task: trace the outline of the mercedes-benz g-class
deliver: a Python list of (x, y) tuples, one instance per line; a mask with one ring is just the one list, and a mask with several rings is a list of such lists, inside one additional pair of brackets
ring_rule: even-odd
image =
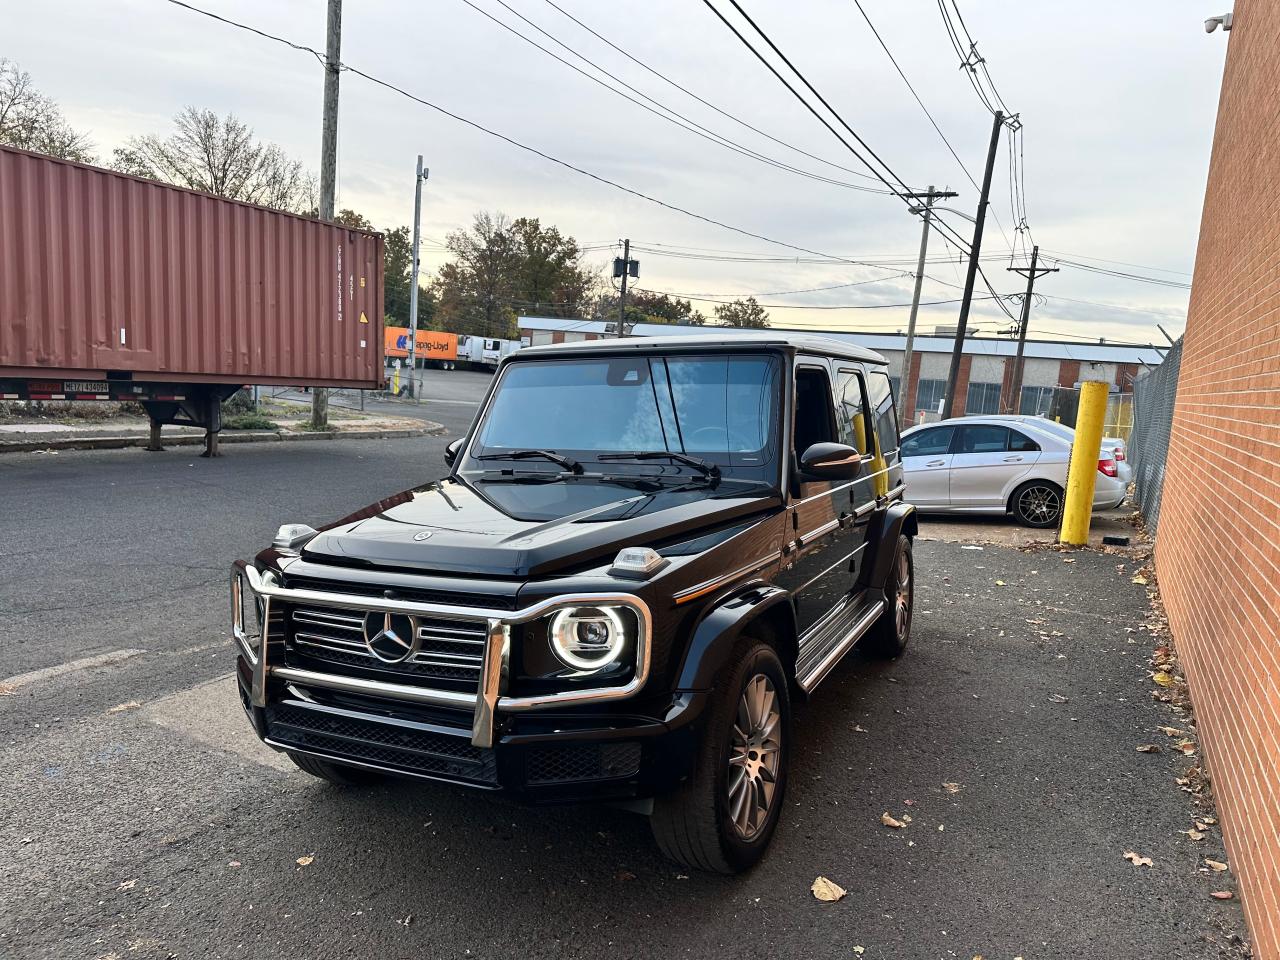
[(343, 785), (391, 774), (507, 791), (534, 802), (621, 801), (648, 814), (663, 852), (692, 867), (728, 872), (745, 869), (761, 857), (781, 816), (793, 741), (792, 700), (811, 693), (855, 644), (887, 657), (902, 653), (912, 626), (914, 512), (904, 500), (894, 401), (884, 359), (870, 351), (829, 339), (764, 332), (756, 334), (604, 340), (526, 349), (503, 359), (469, 432), (446, 447), (447, 477), (386, 498), (318, 531), (301, 524), (282, 525), (271, 547), (231, 571), (232, 613), (240, 697), (258, 736), (311, 774)]

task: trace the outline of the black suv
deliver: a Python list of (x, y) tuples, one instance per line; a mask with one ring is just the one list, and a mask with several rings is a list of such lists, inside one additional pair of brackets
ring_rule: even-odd
[(884, 657), (902, 653), (912, 625), (914, 511), (904, 500), (895, 408), (883, 358), (863, 349), (825, 338), (754, 334), (607, 340), (525, 349), (503, 361), (468, 435), (447, 447), (448, 477), (387, 498), (322, 529), (287, 524), (252, 563), (236, 562), (230, 582), (240, 697), (258, 735), (309, 773), (345, 785), (392, 773), (512, 792), (534, 802), (617, 800), (649, 814), (658, 843), (668, 855), (693, 867), (726, 872), (747, 868), (763, 854), (781, 813), (792, 744), (791, 699), (811, 693), (856, 642)]

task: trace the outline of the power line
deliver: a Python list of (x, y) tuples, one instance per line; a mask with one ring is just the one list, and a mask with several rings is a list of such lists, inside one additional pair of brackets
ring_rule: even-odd
[(1063, 251), (1045, 251), (1050, 254), (1082, 260), (1087, 260), (1118, 265), (1134, 267), (1141, 269), (1190, 277), (1191, 273), (1187, 271), (1176, 270), (1131, 262), (1105, 259), (1098, 257), (1075, 254)]
[(777, 144), (809, 158), (852, 175), (871, 180), (877, 179), (866, 173), (852, 169), (814, 154), (770, 134), (711, 102), (657, 70), (610, 40), (551, 0), (544, 0), (548, 5), (605, 44), (654, 76), (719, 114), (749, 130)]
[[(828, 258), (849, 264), (867, 266), (851, 259), (840, 257), (750, 231), (665, 201), (575, 165), (462, 116), (410, 92), (401, 87), (347, 64), (341, 64), (340, 68), (483, 133), (580, 175), (663, 208), (740, 235), (818, 257)], [(179, 0), (164, 0), (169, 3), (237, 28), (242, 29), (319, 57), (324, 56), (314, 49), (258, 30), (245, 24), (225, 18)]]
[(700, 292), (693, 294), (686, 293), (676, 294), (672, 293), (665, 295), (688, 299), (694, 296), (709, 298), (741, 298), (749, 296), (754, 297), (787, 296), (806, 294), (869, 285), (888, 283), (894, 280), (912, 276), (910, 273), (898, 273), (891, 277), (879, 278), (833, 285), (792, 290), (761, 292), (730, 292), (722, 293)]
[[(838, 132), (835, 128), (764, 56), (724, 15), (711, 0), (703, 0), (704, 4), (734, 35), (824, 127), (874, 175), (910, 207), (914, 201), (910, 196), (911, 190), (865, 143), (795, 67), (768, 37), (742, 9), (736, 0), (729, 0), (733, 6), (784, 62), (788, 67), (852, 136), (898, 183), (901, 188), (895, 187), (877, 168)], [(950, 230), (962, 247), (968, 244), (952, 229), (940, 224), (941, 228)]]
[(491, 14), (470, 0), (460, 0), (464, 4), (522, 40), (591, 81), (656, 116), (693, 134), (739, 154), (791, 173), (825, 183), (859, 191), (884, 195), (887, 191), (835, 179), (801, 169), (777, 160), (727, 138), (670, 108), (627, 83), (578, 52), (501, 0), (495, 0), (499, 5), (585, 63), (605, 76), (653, 105), (647, 105), (576, 66)]
[[(909, 308), (911, 303), (888, 303), (882, 304), (807, 305), (785, 304), (758, 304), (763, 308), (781, 310), (868, 310), (902, 308)], [(749, 294), (734, 295), (733, 299), (714, 298), (670, 291), (664, 291), (642, 288), (647, 293), (660, 294), (679, 299), (722, 304), (729, 304), (753, 296)], [(920, 306), (946, 305), (960, 303), (960, 299), (951, 299), (936, 301), (922, 302)], [(973, 297), (974, 302), (1001, 298), (997, 295), (992, 297)]]
[(1097, 274), (1187, 290), (1191, 290), (1191, 284), (1121, 271), (1113, 270), (1058, 257), (1053, 258), (1055, 263)]

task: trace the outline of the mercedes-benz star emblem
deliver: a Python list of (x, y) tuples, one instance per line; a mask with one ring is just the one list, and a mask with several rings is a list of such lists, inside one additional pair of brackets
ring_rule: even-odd
[(430, 530), (426, 530), (416, 533), (413, 537), (413, 541), (423, 541), (428, 539), (431, 537), (433, 532)]
[(364, 635), (366, 647), (373, 656), (386, 663), (400, 663), (410, 658), (418, 649), (418, 626), (414, 618), (404, 614), (369, 612), (364, 619)]

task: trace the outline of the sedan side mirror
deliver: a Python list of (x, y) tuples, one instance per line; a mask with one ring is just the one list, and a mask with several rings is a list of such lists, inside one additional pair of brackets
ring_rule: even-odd
[(447, 466), (453, 466), (465, 440), (465, 437), (454, 440), (447, 445), (444, 452), (444, 460)]
[(803, 480), (816, 481), (826, 480), (835, 481), (856, 479), (861, 471), (862, 455), (853, 447), (845, 444), (832, 442), (822, 442), (811, 445), (800, 457), (799, 468)]

